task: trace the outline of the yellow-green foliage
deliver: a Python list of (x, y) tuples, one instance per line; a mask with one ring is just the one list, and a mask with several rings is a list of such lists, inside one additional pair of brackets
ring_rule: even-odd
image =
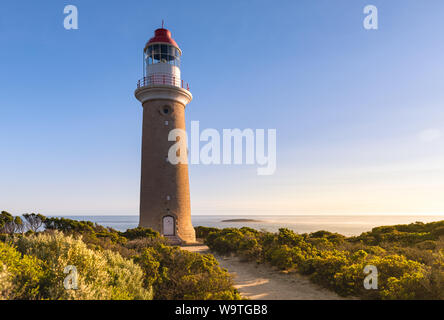
[[(142, 284), (144, 275), (142, 269), (132, 261), (122, 258), (119, 254), (108, 251), (95, 251), (87, 248), (86, 244), (80, 239), (76, 239), (71, 236), (66, 236), (59, 232), (52, 232), (25, 237), (21, 237), (15, 241), (16, 250), (23, 254), (37, 258), (44, 272), (44, 276), (39, 279), (40, 286), (38, 298), (45, 299), (151, 299), (151, 291), (144, 288)], [(70, 265), (76, 266), (78, 274), (78, 290), (65, 290), (63, 283), (66, 276), (63, 269)]]
[(0, 268), (0, 300), (6, 300), (10, 298), (12, 293), (14, 289), (14, 287), (11, 280), (12, 280), (12, 276), (11, 275), (8, 271), (6, 265), (2, 265)]
[(44, 274), (42, 267), (41, 268), (42, 262), (34, 257), (21, 254), (10, 245), (0, 242), (0, 299), (6, 300), (17, 299), (37, 299), (39, 294), (39, 287), (40, 281)]
[(136, 259), (145, 271), (146, 277), (146, 285), (154, 285), (154, 299), (201, 299), (205, 300), (210, 299), (240, 299), (239, 293), (232, 286), (232, 279), (225, 269), (220, 268), (217, 261), (212, 255), (208, 254), (204, 255), (183, 250), (178, 247), (174, 247), (158, 244), (157, 246), (145, 248)]
[[(41, 224), (45, 225), (46, 231), (39, 232), (29, 231), (24, 234), (14, 235), (15, 225), (8, 225), (9, 235), (0, 236), (0, 241), (9, 255), (2, 254), (0, 262), (0, 299), (152, 299), (153, 295), (157, 299), (240, 299), (240, 295), (233, 286), (232, 278), (226, 270), (222, 269), (212, 255), (202, 255), (182, 250), (177, 247), (167, 246), (167, 240), (157, 232), (146, 228), (136, 228), (121, 232), (86, 221), (79, 221), (63, 218), (47, 218), (41, 215), (30, 214), (25, 217), (28, 223), (32, 222), (33, 230), (38, 230)], [(64, 290), (63, 281), (67, 275), (62, 272), (67, 265), (73, 265), (78, 269), (79, 290)], [(4, 214), (5, 224), (15, 220), (11, 214)], [(248, 249), (255, 246), (256, 241), (253, 237), (244, 247)], [(3, 244), (9, 239), (14, 239), (13, 247)]]
[(119, 254), (106, 249), (103, 254), (106, 259), (107, 267), (107, 271), (110, 276), (110, 285), (112, 289), (111, 299), (124, 300), (151, 300), (153, 297), (153, 293), (152, 286), (143, 286), (143, 282), (145, 275), (141, 267), (137, 265), (131, 260), (124, 258)]
[[(444, 299), (444, 240), (442, 234), (444, 221), (427, 224), (419, 223), (404, 225), (374, 228), (371, 232), (365, 233), (358, 237), (347, 238), (341, 235), (324, 231), (299, 235), (288, 229), (280, 229), (278, 234), (257, 231), (246, 228), (238, 229), (230, 228), (208, 232), (205, 241), (212, 251), (222, 254), (236, 254), (247, 259), (270, 264), (284, 270), (294, 270), (310, 276), (311, 280), (335, 291), (343, 296), (352, 295), (372, 299)], [(365, 277), (364, 268), (368, 265), (375, 265), (378, 271), (378, 290), (365, 290), (363, 283)], [(250, 254), (253, 249), (254, 255)]]
[(206, 238), (209, 234), (211, 232), (217, 231), (220, 229), (210, 227), (206, 227), (200, 226), (195, 228), (196, 238)]
[(380, 245), (384, 245), (385, 242), (396, 243), (402, 245), (412, 245), (429, 240), (437, 241), (440, 237), (444, 235), (444, 221), (438, 221), (425, 224), (421, 222), (418, 222), (407, 225), (384, 226), (373, 228), (371, 232), (364, 233), (357, 237), (350, 238), (350, 241), (360, 241), (366, 244)]
[(43, 216), (43, 220), (46, 230), (57, 230), (62, 232), (66, 234), (70, 234), (87, 236), (90, 242), (96, 242), (100, 243), (100, 240), (103, 239), (108, 240), (113, 243), (124, 244), (127, 240), (121, 233), (111, 228), (107, 228), (105, 227), (89, 221), (78, 221), (70, 219), (64, 218), (47, 218)]

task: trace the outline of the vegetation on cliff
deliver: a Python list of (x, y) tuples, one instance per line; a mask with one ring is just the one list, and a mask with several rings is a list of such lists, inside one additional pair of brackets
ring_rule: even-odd
[[(287, 229), (280, 229), (278, 233), (264, 232), (245, 227), (240, 229), (232, 228), (220, 229), (200, 227), (196, 228), (197, 234), (203, 238), (212, 251), (221, 254), (236, 254), (246, 261), (254, 261), (258, 263), (268, 263), (282, 270), (309, 275), (312, 281), (332, 290), (343, 296), (356, 296), (369, 299), (444, 299), (444, 221), (425, 224), (418, 222), (413, 224), (378, 227), (357, 237), (346, 237), (339, 234), (323, 231), (306, 234), (297, 234)], [(378, 290), (366, 290), (363, 284), (365, 276), (364, 269), (368, 265), (376, 266), (378, 273)]]
[[(35, 214), (25, 215), (20, 220), (3, 211), (0, 215), (0, 299), (115, 299), (119, 300), (150, 299), (240, 299), (240, 295), (232, 285), (232, 279), (226, 270), (222, 269), (211, 254), (203, 255), (182, 250), (168, 245), (166, 239), (151, 229), (137, 228), (121, 232), (86, 221), (78, 221), (62, 218), (49, 218)], [(65, 290), (64, 281), (68, 275), (64, 273), (66, 266), (75, 266), (78, 274), (78, 290)]]

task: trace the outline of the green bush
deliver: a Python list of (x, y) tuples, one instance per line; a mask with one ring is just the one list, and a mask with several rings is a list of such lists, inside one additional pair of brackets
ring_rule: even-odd
[(230, 253), (237, 252), (241, 240), (244, 236), (240, 230), (233, 228), (228, 228), (218, 232), (211, 232), (208, 236), (205, 242), (211, 249), (217, 253), (225, 255)]
[(292, 251), (290, 247), (286, 245), (281, 245), (279, 246), (273, 247), (272, 249), (268, 250), (266, 255), (267, 259), (272, 265), (284, 270), (287, 269), (291, 269), (295, 266), (292, 255)]
[[(299, 235), (288, 229), (280, 229), (278, 233), (261, 232), (254, 230), (229, 228), (220, 230), (212, 230), (207, 236), (205, 242), (214, 252), (226, 254), (235, 254), (252, 261), (264, 262), (283, 270), (294, 270), (309, 276), (311, 280), (344, 296), (350, 295), (370, 299), (444, 299), (444, 240), (441, 235), (444, 221), (425, 224), (421, 223), (379, 227), (355, 237), (348, 238), (338, 234), (325, 231)], [(378, 271), (378, 290), (365, 290), (363, 283), (366, 276), (363, 269), (368, 265), (375, 265)], [(251, 251), (253, 254), (244, 254)]]
[(206, 239), (211, 232), (216, 232), (220, 229), (209, 227), (197, 226), (199, 227), (195, 227), (196, 238)]
[(106, 259), (107, 267), (107, 271), (110, 276), (110, 280), (109, 285), (112, 289), (111, 299), (118, 300), (151, 300), (153, 296), (152, 287), (151, 285), (142, 286), (145, 275), (141, 267), (137, 265), (131, 260), (123, 258), (120, 254), (107, 250), (102, 253)]
[[(203, 255), (186, 251), (167, 245), (166, 239), (151, 229), (137, 228), (121, 232), (86, 221), (78, 221), (62, 218), (49, 218), (39, 215), (24, 215), (25, 220), (34, 226), (23, 235), (24, 225), (22, 220), (3, 211), (0, 215), (0, 268), (0, 299), (152, 299), (239, 299), (240, 295), (233, 287), (232, 279), (226, 270), (222, 269), (211, 254)], [(307, 234), (298, 234), (284, 228), (275, 233), (260, 231), (245, 227), (240, 229), (230, 228), (222, 229), (199, 227), (195, 231), (214, 252), (221, 254), (235, 254), (246, 260), (269, 264), (283, 270), (293, 270), (309, 276), (311, 280), (344, 296), (350, 295), (370, 299), (444, 299), (444, 221), (379, 227), (355, 237), (347, 237), (326, 231), (320, 231)], [(63, 281), (66, 276), (63, 272), (67, 265), (75, 265), (79, 274), (79, 290), (64, 290)], [(378, 271), (378, 290), (365, 290), (363, 282), (366, 275), (363, 271), (366, 265), (375, 265)], [(36, 232), (41, 224), (45, 224), (47, 231)]]
[[(141, 268), (132, 261), (122, 258), (119, 254), (108, 251), (101, 252), (88, 249), (85, 243), (80, 239), (76, 239), (71, 236), (65, 236), (59, 232), (52, 232), (17, 239), (15, 243), (17, 250), (23, 254), (34, 257), (44, 262), (43, 267), (44, 275), (40, 280), (39, 298), (44, 299), (119, 299), (151, 299), (151, 291), (142, 286), (144, 274)], [(78, 290), (65, 290), (63, 283), (66, 276), (63, 269), (70, 265), (75, 266), (78, 273)]]
[(24, 300), (31, 300), (39, 298), (39, 291), (41, 279), (44, 277), (44, 272), (42, 267), (43, 262), (36, 258), (19, 253), (15, 248), (7, 244), (0, 242), (0, 299), (5, 300), (11, 300), (15, 299)]
[(438, 227), (431, 232), (431, 236), (432, 235), (434, 239), (439, 239), (440, 237), (444, 237), (444, 226), (440, 226)]
[[(86, 221), (78, 221), (65, 218), (47, 218), (41, 215), (32, 214), (24, 215), (31, 229), (21, 236), (14, 233), (20, 221), (9, 214), (2, 212), (1, 229), (9, 234), (1, 235), (0, 241), (5, 242), (13, 239), (14, 247), (1, 243), (5, 248), (0, 264), (0, 299), (150, 299), (154, 296), (158, 299), (240, 299), (240, 295), (233, 287), (232, 279), (228, 272), (220, 267), (217, 261), (211, 254), (203, 255), (182, 250), (177, 247), (167, 246), (167, 240), (157, 232), (146, 228), (136, 228), (121, 232)], [(78, 272), (79, 290), (64, 290), (63, 281), (67, 275), (63, 271), (67, 265), (74, 265)], [(245, 242), (240, 245), (245, 254), (253, 255), (258, 246), (256, 239), (246, 237)], [(42, 223), (45, 227), (45, 231), (37, 233)]]
[(139, 228), (129, 229), (125, 232), (119, 234), (129, 240), (132, 240), (142, 238), (160, 238), (160, 234), (156, 231), (153, 230), (149, 228), (137, 227)]
[(305, 242), (305, 238), (302, 236), (297, 234), (290, 230), (285, 228), (280, 228), (277, 237), (277, 242), (281, 245), (298, 246), (302, 243)]
[(185, 251), (177, 247), (173, 247), (160, 244), (155, 247), (145, 248), (140, 255), (136, 258), (136, 262), (145, 270), (145, 284), (154, 286), (154, 299), (240, 299), (239, 293), (232, 286), (232, 279), (228, 272), (220, 267), (216, 259), (211, 254), (202, 254)]

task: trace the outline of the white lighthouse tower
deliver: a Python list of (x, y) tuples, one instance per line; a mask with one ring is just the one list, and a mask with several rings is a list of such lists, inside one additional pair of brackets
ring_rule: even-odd
[(151, 228), (158, 231), (174, 243), (190, 243), (195, 242), (195, 232), (191, 222), (190, 198), (188, 168), (187, 164), (171, 164), (168, 160), (168, 151), (175, 142), (168, 141), (169, 132), (174, 129), (185, 129), (185, 107), (192, 99), (188, 84), (181, 79), (180, 64), (181, 50), (171, 36), (171, 32), (163, 27), (155, 31), (155, 36), (149, 40), (144, 49), (144, 78), (138, 82), (135, 96), (142, 103), (143, 111), (142, 160), (140, 207), (140, 217), (139, 226)]

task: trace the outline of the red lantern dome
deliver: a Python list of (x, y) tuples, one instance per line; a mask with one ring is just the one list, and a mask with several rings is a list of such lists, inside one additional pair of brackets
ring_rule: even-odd
[(167, 29), (161, 28), (155, 30), (155, 35), (148, 42), (146, 46), (147, 46), (154, 43), (166, 43), (172, 45), (177, 48), (180, 49), (176, 42), (175, 41), (171, 36), (171, 32)]

